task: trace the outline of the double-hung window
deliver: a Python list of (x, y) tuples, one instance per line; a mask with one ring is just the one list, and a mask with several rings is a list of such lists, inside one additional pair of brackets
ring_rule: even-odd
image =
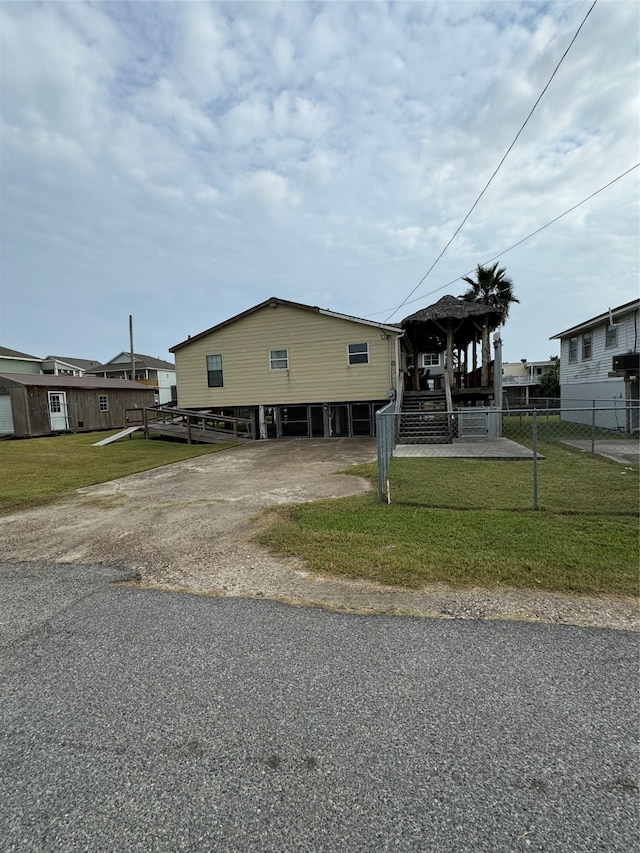
[(568, 362), (573, 363), (577, 362), (578, 358), (578, 337), (573, 337), (569, 339)]
[(608, 325), (606, 331), (606, 338), (605, 345), (606, 349), (615, 348), (618, 346), (618, 325)]
[(286, 348), (281, 350), (270, 350), (269, 356), (270, 362), (270, 370), (288, 370), (289, 366), (288, 351)]
[(108, 396), (104, 395), (99, 395), (99, 411), (103, 412), (107, 412), (109, 410), (108, 401)]
[(348, 344), (348, 361), (349, 365), (368, 364), (369, 362), (369, 358), (368, 343), (356, 343), (352, 344)]
[(592, 332), (585, 332), (582, 337), (582, 361), (590, 360), (592, 356)]
[(207, 373), (207, 377), (208, 387), (223, 387), (222, 354), (206, 355)]

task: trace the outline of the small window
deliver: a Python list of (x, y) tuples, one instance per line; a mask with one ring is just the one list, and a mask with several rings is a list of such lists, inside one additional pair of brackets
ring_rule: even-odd
[(270, 350), (270, 370), (285, 370), (289, 369), (288, 352), (287, 348), (282, 350)]
[(582, 361), (590, 360), (592, 356), (592, 333), (583, 333), (582, 344)]
[(578, 354), (578, 337), (574, 337), (569, 339), (569, 346), (568, 359), (569, 363), (573, 363), (577, 362)]
[(618, 326), (612, 325), (608, 325), (606, 332), (606, 342), (605, 344), (606, 348), (616, 348), (618, 345)]
[(220, 354), (206, 356), (208, 387), (223, 387), (222, 355)]
[(428, 353), (421, 353), (421, 367), (425, 367), (440, 366), (440, 352), (430, 352)]
[(357, 343), (348, 345), (348, 361), (349, 365), (368, 364), (369, 362), (368, 343)]
[(99, 410), (102, 412), (106, 412), (109, 410), (108, 403), (108, 396), (104, 395), (99, 395)]

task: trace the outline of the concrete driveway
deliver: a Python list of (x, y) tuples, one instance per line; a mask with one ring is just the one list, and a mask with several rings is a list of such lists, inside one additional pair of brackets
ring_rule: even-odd
[(301, 440), (258, 442), (82, 489), (61, 503), (0, 518), (0, 537), (4, 560), (113, 565), (136, 572), (140, 585), (223, 596), (238, 596), (323, 605), (343, 610), (468, 618), (505, 618), (622, 628), (638, 627), (638, 611), (633, 602), (524, 591), (452, 590), (441, 584), (414, 591), (308, 573), (302, 564), (271, 555), (250, 541), (263, 523), (261, 511), (275, 505), (362, 493), (370, 487), (366, 480), (338, 473), (351, 465), (375, 460), (376, 448), (372, 439)]

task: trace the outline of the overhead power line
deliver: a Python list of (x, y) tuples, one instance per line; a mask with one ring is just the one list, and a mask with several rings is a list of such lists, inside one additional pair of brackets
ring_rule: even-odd
[[(556, 217), (510, 246), (483, 262), (480, 266), (485, 266), (538, 234), (608, 188), (640, 166), (639, 162), (579, 202)], [(464, 277), (470, 275), (475, 272), (475, 268), (462, 274), (451, 281), (413, 299), (407, 298), (401, 305), (412, 304), (451, 286)], [(373, 317), (387, 313), (389, 309), (385, 309), (381, 311), (366, 316)], [(393, 313), (399, 309), (396, 307)]]
[(594, 0), (568, 46), (556, 66), (550, 77), (530, 111), (527, 117), (503, 156), (498, 165), (462, 221), (440, 253), (422, 278), (406, 297), (386, 318), (386, 322), (404, 305), (408, 302), (410, 298), (426, 279), (445, 253), (476, 207), (495, 177), (523, 131), (548, 88), (569, 51), (576, 40), (581, 30), (596, 4), (598, 0)]

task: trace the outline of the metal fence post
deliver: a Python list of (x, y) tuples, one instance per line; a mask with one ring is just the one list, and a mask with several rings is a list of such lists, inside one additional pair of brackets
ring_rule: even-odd
[(537, 414), (535, 409), (533, 410), (532, 425), (532, 436), (533, 458), (533, 506), (534, 510), (538, 511), (538, 468), (537, 463), (538, 459), (537, 446)]
[(595, 435), (596, 413), (596, 403), (595, 398), (592, 402), (592, 422), (591, 427), (592, 425), (591, 436), (591, 453), (595, 455)]

